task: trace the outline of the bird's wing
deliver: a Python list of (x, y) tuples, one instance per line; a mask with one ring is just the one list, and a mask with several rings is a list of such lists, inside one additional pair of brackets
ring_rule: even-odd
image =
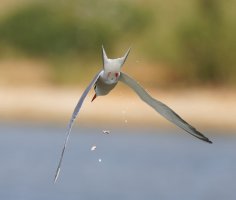
[(69, 123), (67, 129), (66, 133), (66, 137), (63, 148), (61, 154), (59, 162), (54, 179), (54, 183), (56, 182), (60, 172), (60, 169), (63, 157), (67, 144), (69, 138), (73, 123), (78, 114), (85, 99), (88, 93), (93, 86), (95, 84), (99, 77), (102, 71), (96, 74), (96, 75), (87, 87), (81, 96), (74, 110)]
[(176, 113), (170, 108), (161, 102), (155, 99), (148, 94), (136, 81), (124, 73), (121, 72), (120, 78), (119, 80), (127, 85), (133, 89), (138, 95), (141, 99), (153, 108), (165, 118), (176, 125), (183, 129), (192, 135), (206, 142), (211, 143), (212, 143), (210, 140), (197, 130), (189, 124), (184, 120)]

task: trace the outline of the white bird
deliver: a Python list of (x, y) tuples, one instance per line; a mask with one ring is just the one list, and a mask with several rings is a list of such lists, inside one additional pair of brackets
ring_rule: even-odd
[(67, 144), (69, 138), (73, 123), (79, 112), (85, 98), (92, 87), (94, 86), (95, 94), (92, 101), (98, 96), (103, 96), (108, 94), (116, 85), (120, 81), (124, 83), (134, 90), (141, 99), (150, 106), (154, 109), (165, 118), (176, 125), (183, 129), (190, 134), (208, 143), (213, 143), (209, 139), (189, 124), (170, 108), (166, 105), (150, 96), (136, 81), (126, 74), (120, 71), (127, 58), (130, 51), (129, 48), (123, 57), (115, 59), (109, 59), (102, 45), (103, 69), (99, 72), (98, 72), (82, 94), (76, 106), (72, 115), (67, 129), (65, 142), (62, 151), (58, 166), (56, 172), (54, 179), (54, 183), (56, 182), (59, 175), (62, 161), (63, 157)]

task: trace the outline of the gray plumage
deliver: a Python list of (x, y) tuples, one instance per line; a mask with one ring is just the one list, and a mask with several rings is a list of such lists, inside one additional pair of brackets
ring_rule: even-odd
[(62, 161), (64, 154), (69, 138), (73, 124), (73, 123), (79, 112), (83, 103), (85, 98), (90, 90), (96, 82), (99, 77), (101, 73), (100, 71), (93, 79), (91, 82), (87, 87), (81, 96), (74, 110), (69, 123), (67, 129), (66, 133), (66, 137), (63, 148), (61, 154), (59, 162), (54, 179), (54, 183), (56, 182), (59, 175)]
[(66, 137), (64, 145), (61, 154), (59, 162), (54, 179), (54, 183), (56, 182), (59, 175), (63, 158), (68, 141), (70, 134), (74, 121), (77, 116), (86, 97), (91, 88), (94, 86), (95, 95), (92, 100), (93, 101), (97, 96), (101, 96), (106, 95), (116, 86), (119, 81), (123, 82), (125, 84), (135, 91), (140, 98), (146, 103), (154, 109), (165, 118), (190, 134), (208, 143), (212, 143), (210, 140), (192, 126), (189, 124), (170, 108), (166, 105), (150, 96), (137, 82), (126, 74), (121, 72), (121, 68), (126, 60), (128, 56), (130, 49), (127, 51), (123, 57), (115, 59), (109, 59), (106, 54), (106, 53), (103, 47), (102, 48), (103, 66), (103, 70), (96, 74), (96, 75), (87, 87), (80, 98), (75, 108), (70, 120), (66, 133)]
[(153, 108), (160, 114), (165, 118), (179, 127), (183, 129), (192, 135), (206, 142), (211, 143), (213, 143), (201, 133), (198, 131), (184, 120), (176, 113), (170, 108), (166, 105), (150, 96), (136, 81), (124, 73), (121, 72), (120, 78), (119, 80), (127, 85), (135, 91), (142, 100)]

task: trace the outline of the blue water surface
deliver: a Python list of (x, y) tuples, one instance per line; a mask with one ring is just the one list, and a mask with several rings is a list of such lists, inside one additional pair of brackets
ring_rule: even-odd
[[(60, 176), (57, 183), (53, 185), (53, 179), (65, 137), (65, 126), (53, 124), (7, 123), (1, 122), (0, 127), (0, 200), (73, 200), (77, 199), (94, 200), (158, 200), (236, 200), (236, 136), (232, 134), (212, 134), (209, 130), (207, 135), (213, 140), (213, 144), (205, 143), (191, 136), (176, 128), (171, 130), (144, 128), (133, 128), (127, 127), (110, 129), (110, 135), (102, 134), (102, 128), (74, 127), (63, 162)], [(98, 146), (94, 152), (89, 149), (94, 145)]]

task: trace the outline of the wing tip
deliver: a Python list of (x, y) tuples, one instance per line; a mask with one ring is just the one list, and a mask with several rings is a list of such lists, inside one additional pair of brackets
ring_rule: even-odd
[(190, 125), (190, 128), (194, 133), (194, 134), (185, 129), (183, 130), (187, 131), (187, 132), (201, 140), (210, 144), (214, 143), (205, 136), (205, 135), (200, 132), (195, 128), (193, 127), (186, 122), (185, 122), (189, 127)]
[(195, 134), (195, 136), (203, 141), (209, 143), (210, 144), (214, 143), (206, 137), (202, 134), (200, 134), (204, 137), (197, 137)]
[(58, 168), (56, 173), (54, 177), (54, 185), (56, 183), (59, 176), (60, 170), (60, 168)]
[(210, 144), (214, 143), (206, 137), (205, 136), (201, 138), (199, 136), (198, 138), (205, 142), (206, 142)]
[(214, 143), (211, 141), (210, 141), (207, 137), (204, 141), (205, 141), (210, 144)]

